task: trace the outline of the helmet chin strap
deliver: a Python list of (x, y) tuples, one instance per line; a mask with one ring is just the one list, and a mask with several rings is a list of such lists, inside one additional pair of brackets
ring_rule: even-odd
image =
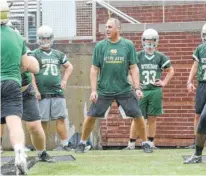
[(155, 51), (155, 48), (144, 48), (145, 52), (150, 55), (153, 55)]

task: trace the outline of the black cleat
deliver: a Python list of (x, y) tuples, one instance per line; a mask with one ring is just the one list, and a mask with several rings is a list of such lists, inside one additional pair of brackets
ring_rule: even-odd
[(46, 151), (43, 151), (41, 155), (38, 155), (38, 161), (44, 162), (55, 163), (55, 159), (49, 155)]
[(142, 148), (145, 153), (152, 153), (153, 152), (153, 148), (151, 142), (149, 141), (145, 141), (147, 142), (142, 142)]
[(89, 151), (91, 147), (90, 145), (88, 146), (85, 145), (87, 144), (79, 143), (76, 149), (75, 148), (75, 153), (85, 153)]

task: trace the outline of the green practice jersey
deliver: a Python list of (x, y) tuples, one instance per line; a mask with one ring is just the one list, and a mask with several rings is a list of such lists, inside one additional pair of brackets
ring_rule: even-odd
[(199, 45), (194, 52), (193, 57), (198, 63), (198, 67), (197, 76), (198, 82), (206, 82), (206, 43), (202, 43), (204, 44)]
[(19, 85), (21, 85), (21, 73), (20, 69), (21, 65), (21, 59), (22, 55), (26, 54), (26, 49), (24, 40), (21, 36), (21, 35), (16, 32), (11, 28), (7, 26), (3, 25), (1, 25), (1, 81), (6, 80), (13, 80), (17, 82), (18, 82)]
[(169, 58), (162, 53), (157, 51), (155, 51), (153, 55), (149, 55), (143, 50), (137, 53), (137, 64), (139, 68), (140, 74), (140, 80), (141, 86), (143, 90), (154, 89), (158, 88), (158, 87), (153, 85), (155, 82), (155, 80), (160, 79), (163, 70), (170, 67), (171, 65)]
[(57, 50), (51, 49), (49, 53), (46, 52), (46, 51), (39, 49), (35, 49), (37, 50), (32, 51), (32, 55), (38, 60), (40, 67), (40, 71), (39, 73), (35, 75), (36, 81), (39, 91), (42, 95), (50, 94), (59, 95), (63, 95), (63, 91), (61, 87), (61, 79), (60, 66), (68, 62), (68, 60), (67, 56), (63, 53)]
[(101, 95), (115, 95), (130, 91), (133, 90), (131, 86), (128, 82), (128, 78), (129, 66), (132, 65), (136, 64), (136, 51), (133, 43), (129, 40), (122, 38), (121, 38), (119, 42), (115, 43), (111, 43), (110, 41), (106, 39), (99, 42), (97, 44), (95, 47), (93, 55), (93, 60), (92, 64), (95, 66), (100, 68), (100, 71), (98, 79), (98, 93)]

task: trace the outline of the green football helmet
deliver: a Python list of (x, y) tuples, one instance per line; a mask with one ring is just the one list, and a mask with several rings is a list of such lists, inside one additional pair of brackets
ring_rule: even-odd
[(203, 28), (202, 26), (201, 36), (202, 42), (205, 43), (206, 41), (206, 24), (204, 24)]
[(9, 20), (9, 12), (10, 10), (9, 5), (6, 0), (0, 0), (3, 2), (0, 2), (0, 24), (6, 24)]
[[(142, 45), (144, 49), (149, 48), (156, 48), (158, 46), (159, 36), (157, 31), (153, 29), (147, 29), (143, 32), (141, 42), (142, 40)], [(145, 42), (145, 40), (154, 40), (154, 42)]]
[(42, 25), (38, 30), (37, 32), (38, 40), (38, 44), (41, 46), (39, 47), (49, 48), (53, 45), (54, 37), (53, 31), (51, 27), (46, 25)]

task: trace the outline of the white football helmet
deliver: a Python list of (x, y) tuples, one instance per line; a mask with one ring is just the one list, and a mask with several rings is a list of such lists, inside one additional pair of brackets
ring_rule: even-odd
[(202, 28), (201, 34), (202, 42), (205, 43), (206, 41), (206, 24), (204, 24), (204, 26)]
[[(142, 40), (142, 45), (144, 49), (149, 48), (156, 48), (158, 46), (159, 36), (157, 31), (153, 29), (147, 29), (143, 32), (141, 42)], [(145, 42), (145, 40), (153, 40), (155, 41), (151, 43), (149, 42)]]
[(0, 2), (0, 24), (6, 24), (9, 20), (9, 14), (10, 10), (9, 5), (6, 0), (0, 0), (3, 2)]
[(53, 45), (54, 37), (53, 31), (51, 27), (46, 25), (42, 25), (38, 30), (37, 32), (38, 40), (38, 44), (42, 47), (46, 48), (50, 48)]

